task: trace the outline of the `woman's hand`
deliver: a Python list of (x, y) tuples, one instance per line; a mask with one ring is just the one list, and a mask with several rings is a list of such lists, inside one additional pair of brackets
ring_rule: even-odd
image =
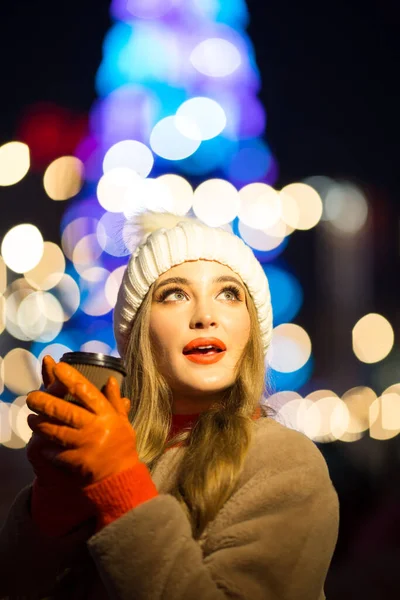
[[(43, 456), (54, 465), (68, 471), (82, 488), (133, 466), (139, 461), (136, 446), (136, 434), (128, 420), (129, 400), (121, 398), (118, 384), (115, 378), (110, 377), (105, 387), (104, 395), (80, 373), (70, 365), (61, 362), (53, 367), (53, 374), (58, 383), (65, 387), (83, 406), (78, 406), (68, 402), (47, 391), (33, 391), (27, 397), (27, 406), (39, 415), (28, 415), (28, 423), (33, 432), (54, 445), (45, 445), (42, 450)], [(56, 382), (52, 381), (49, 390), (54, 389)]]

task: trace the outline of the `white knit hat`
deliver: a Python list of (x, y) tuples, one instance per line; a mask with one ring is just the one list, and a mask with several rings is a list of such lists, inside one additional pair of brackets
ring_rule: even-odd
[(263, 342), (264, 355), (267, 354), (272, 335), (272, 308), (268, 280), (260, 264), (249, 247), (237, 236), (221, 228), (210, 227), (195, 218), (179, 216), (171, 213), (147, 211), (137, 215), (133, 225), (139, 232), (140, 242), (130, 258), (121, 283), (113, 315), (114, 333), (120, 357), (124, 358), (128, 340), (136, 313), (151, 285), (160, 276), (174, 266), (189, 260), (206, 259), (216, 261), (227, 266), (240, 276), (255, 304)]

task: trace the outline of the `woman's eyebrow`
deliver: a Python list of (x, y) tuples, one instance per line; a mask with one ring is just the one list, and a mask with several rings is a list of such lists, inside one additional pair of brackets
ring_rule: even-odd
[[(171, 283), (185, 285), (192, 285), (193, 282), (185, 278), (179, 277), (172, 277), (166, 279), (159, 283), (155, 290), (156, 291), (163, 286)], [(244, 291), (244, 286), (236, 277), (228, 275), (224, 276), (220, 276), (213, 279), (211, 283), (233, 282), (237, 283)]]

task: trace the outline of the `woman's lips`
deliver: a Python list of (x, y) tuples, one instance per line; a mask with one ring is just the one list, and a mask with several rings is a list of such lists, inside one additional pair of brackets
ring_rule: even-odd
[(187, 354), (183, 354), (187, 359), (193, 362), (200, 364), (212, 364), (217, 362), (223, 358), (226, 352), (225, 350), (220, 352), (216, 351), (217, 352), (211, 352), (207, 354), (195, 353)]

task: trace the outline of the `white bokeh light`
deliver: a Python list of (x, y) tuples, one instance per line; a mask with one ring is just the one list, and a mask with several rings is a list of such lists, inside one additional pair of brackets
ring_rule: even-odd
[(214, 227), (228, 223), (235, 219), (240, 208), (240, 199), (236, 188), (228, 181), (221, 179), (211, 179), (204, 182), (197, 187), (194, 192), (193, 203), (193, 211), (198, 218), (208, 225)]
[(44, 249), (44, 243), (42, 235), (38, 228), (31, 224), (21, 224), (14, 227), (7, 232), (4, 237), (1, 246), (1, 253), (5, 263), (12, 270), (17, 273), (24, 273), (36, 267), (42, 258)]
[(312, 346), (311, 341), (306, 331), (301, 327), (292, 323), (285, 323), (274, 328), (271, 344), (268, 353), (267, 362), (274, 370), (287, 373), (296, 371), (303, 367), (310, 358)]
[(20, 304), (17, 314), (17, 324), (26, 336), (33, 340), (45, 343), (53, 340), (60, 332), (62, 328), (64, 320), (64, 314), (63, 309), (60, 303), (51, 293), (47, 292), (37, 291), (24, 298)]
[(198, 71), (210, 77), (224, 77), (229, 75), (235, 71), (241, 64), (241, 55), (237, 48), (230, 42), (222, 38), (209, 38), (199, 43), (192, 51), (190, 55), (189, 60)]
[(97, 197), (100, 205), (110, 212), (123, 212), (126, 202), (126, 194), (130, 187), (135, 185), (137, 181), (143, 179), (134, 171), (126, 167), (117, 167), (109, 170), (100, 178), (97, 187)]
[(222, 107), (216, 101), (206, 97), (195, 97), (184, 102), (178, 109), (176, 113), (176, 126), (183, 135), (194, 140), (207, 140), (216, 137), (225, 127), (227, 121), (225, 113)]
[(130, 188), (127, 192), (125, 198), (125, 204), (123, 212), (126, 218), (130, 218), (139, 211), (140, 212), (146, 209), (158, 211), (165, 210), (169, 212), (173, 210), (174, 203), (170, 188), (166, 186), (158, 179), (146, 178), (148, 179), (138, 179)]
[(106, 281), (105, 288), (105, 294), (106, 298), (110, 305), (110, 306), (114, 307), (116, 303), (118, 293), (126, 267), (124, 264), (110, 273)]
[[(200, 131), (192, 120), (183, 117), (169, 116), (159, 121), (154, 127), (150, 136), (150, 144), (153, 152), (162, 157), (169, 160), (181, 160), (187, 158), (196, 151), (200, 144), (201, 135)], [(184, 131), (191, 131), (191, 138), (181, 133)]]
[(326, 195), (324, 202), (324, 219), (330, 222), (336, 229), (345, 234), (355, 234), (365, 225), (368, 215), (368, 204), (365, 196), (359, 188), (349, 183), (337, 183), (330, 188)]
[(153, 167), (154, 159), (152, 152), (146, 145), (141, 142), (134, 140), (124, 140), (113, 145), (106, 153), (103, 162), (103, 172), (105, 173), (116, 168), (127, 168), (135, 172), (142, 177), (147, 177)]
[(178, 215), (186, 215), (192, 207), (193, 203), (193, 189), (190, 183), (182, 176), (174, 174), (165, 174), (155, 178), (160, 182), (167, 187), (172, 198), (172, 211)]

